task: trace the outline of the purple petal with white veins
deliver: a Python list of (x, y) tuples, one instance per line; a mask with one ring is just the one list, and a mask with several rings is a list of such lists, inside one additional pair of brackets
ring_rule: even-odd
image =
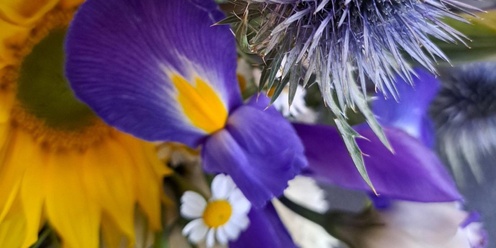
[(229, 248), (248, 248), (259, 247), (282, 248), (297, 248), (280, 219), (276, 211), (271, 203), (268, 203), (264, 208), (258, 209), (252, 208), (249, 214), (250, 223), (248, 229), (242, 232), (237, 240), (229, 242)]
[[(456, 201), (462, 198), (450, 176), (434, 152), (400, 129), (385, 127), (384, 131), (394, 150), (394, 154), (385, 148), (374, 133), (367, 126), (362, 126), (363, 128), (356, 130), (367, 139), (357, 139), (358, 146), (364, 154), (365, 165), (369, 176), (379, 196), (394, 199), (423, 202), (437, 202)], [(322, 182), (356, 190), (371, 192), (370, 188), (361, 177), (348, 153), (340, 134), (335, 128), (328, 126), (293, 124), (304, 145), (309, 165), (307, 173)]]
[(386, 98), (382, 93), (378, 93), (377, 99), (373, 103), (373, 111), (382, 125), (387, 126), (393, 126), (402, 129), (411, 135), (422, 141), (427, 147), (432, 147), (434, 141), (433, 124), (428, 115), (428, 109), (431, 102), (437, 94), (440, 84), (433, 74), (421, 68), (414, 69), (417, 76), (413, 75), (413, 86), (409, 84), (397, 74), (396, 79), (396, 88), (398, 92), (398, 101), (391, 97)]
[(261, 207), (269, 200), (280, 195), (287, 186), (287, 182), (296, 176), (307, 164), (302, 145), (292, 126), (273, 107), (267, 108), (269, 101), (266, 96), (261, 96), (257, 99), (253, 98), (246, 104), (238, 108), (230, 115), (225, 129), (219, 131), (207, 139), (202, 150), (202, 157), (205, 170), (214, 173), (225, 173), (231, 176), (238, 187), (254, 207)]
[(236, 79), (236, 51), (234, 38), (228, 26), (211, 26), (224, 16), (213, 0), (88, 0), (80, 8), (69, 30), (66, 47), (67, 59), (66, 74), (77, 96), (86, 103), (108, 123), (124, 131), (148, 140), (166, 140), (182, 142), (190, 146), (196, 146), (205, 135), (204, 131), (192, 125), (184, 113), (177, 99), (178, 91), (171, 78), (178, 75), (194, 86), (195, 79), (201, 79), (215, 92), (228, 111), (233, 109), (242, 103)]

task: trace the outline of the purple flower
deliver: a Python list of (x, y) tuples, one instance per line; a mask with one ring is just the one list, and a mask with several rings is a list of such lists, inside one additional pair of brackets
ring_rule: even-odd
[(411, 136), (416, 138), (428, 147), (433, 147), (435, 141), (433, 124), (428, 112), (430, 104), (437, 95), (439, 88), (439, 83), (436, 77), (424, 69), (416, 68), (414, 71), (415, 75), (412, 82), (413, 86), (407, 85), (404, 79), (398, 75), (396, 76), (397, 88), (399, 95), (398, 99), (389, 98), (380, 92), (373, 103), (373, 112), (377, 117), (379, 122), (383, 125), (400, 129), (406, 132)]
[(274, 108), (268, 108), (268, 98), (261, 96), (243, 103), (236, 79), (236, 51), (234, 37), (227, 26), (211, 26), (224, 17), (213, 1), (203, 0), (88, 0), (81, 7), (70, 28), (66, 44), (67, 58), (66, 70), (68, 79), (77, 96), (107, 122), (121, 130), (150, 141), (175, 141), (194, 147), (201, 146), (204, 169), (212, 173), (224, 173), (229, 174), (248, 200), (256, 207), (263, 207), (268, 200), (281, 194), (288, 183), (306, 164), (302, 145), (291, 125)]
[[(365, 126), (361, 126), (356, 130), (365, 138), (357, 140), (358, 145), (364, 154), (365, 165), (370, 178), (380, 198), (420, 202), (442, 202), (457, 201), (462, 199), (452, 179), (435, 153), (416, 139), (400, 129), (392, 127), (385, 127), (385, 132), (394, 150), (394, 154), (383, 146), (371, 130)], [(346, 188), (374, 193), (362, 178), (360, 174), (356, 169), (341, 139), (341, 135), (335, 128), (328, 126), (316, 126), (300, 124), (293, 124), (304, 145), (309, 164), (308, 169), (304, 172), (322, 182), (339, 186)]]
[(365, 224), (358, 227), (353, 224), (339, 226), (342, 238), (354, 247), (367, 248), (391, 247), (422, 248), (428, 247), (465, 248), (485, 247), (486, 239), (481, 230), (476, 230), (476, 236), (465, 223), (469, 218), (469, 214), (461, 210), (458, 205), (462, 198), (449, 174), (435, 152), (428, 147), (433, 141), (432, 125), (427, 116), (427, 109), (438, 91), (434, 76), (422, 70), (415, 70), (418, 76), (414, 78), (415, 91), (402, 92), (407, 87), (397, 88), (402, 97), (397, 105), (394, 99), (379, 98), (375, 103), (374, 111), (382, 125), (394, 151), (393, 154), (383, 146), (369, 127), (363, 125), (355, 128), (365, 139), (358, 140), (358, 145), (365, 156), (365, 165), (371, 180), (379, 195), (374, 194), (355, 169), (352, 161), (346, 153), (346, 149), (340, 141), (341, 137), (337, 130), (331, 127), (323, 126), (315, 127), (299, 124), (294, 125), (304, 144), (309, 163), (306, 173), (323, 182), (355, 190), (365, 191), (370, 194), (375, 208), (358, 216), (352, 216), (351, 219), (360, 218), (362, 222), (366, 215)]
[[(247, 33), (252, 35), (240, 36), (241, 44), (245, 38), (250, 50), (261, 55), (267, 63), (266, 69), (270, 85), (274, 80), (273, 71), (282, 70), (281, 84), (289, 83), (294, 90), (301, 81), (305, 85), (310, 81), (311, 75), (315, 75), (326, 103), (330, 106), (339, 106), (342, 113), (348, 107), (353, 107), (365, 99), (366, 83), (370, 79), (378, 89), (396, 97), (395, 82), (395, 75), (399, 74), (411, 83), (409, 60), (413, 60), (434, 72), (434, 63), (436, 59), (448, 60), (444, 53), (431, 41), (431, 37), (450, 43), (463, 42), (464, 36), (443, 22), (442, 18), (451, 18), (461, 21), (466, 21), (452, 11), (459, 10), (466, 12), (475, 9), (455, 0), (429, 0), (425, 1), (411, 0), (390, 1), (368, 0), (235, 0), (239, 4), (246, 3), (246, 7), (241, 9), (245, 12), (236, 15), (243, 15), (238, 26), (247, 25)], [(332, 97), (335, 92), (338, 98)]]

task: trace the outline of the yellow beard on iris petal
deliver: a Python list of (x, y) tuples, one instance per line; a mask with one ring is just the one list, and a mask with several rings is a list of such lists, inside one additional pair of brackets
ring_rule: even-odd
[[(136, 243), (135, 231), (136, 213), (140, 213), (147, 220), (146, 228), (153, 232), (161, 229), (161, 205), (165, 199), (162, 189), (162, 177), (168, 174), (169, 170), (158, 160), (154, 146), (118, 131), (106, 125), (97, 118), (90, 115), (88, 124), (69, 128), (59, 128), (37, 112), (31, 112), (25, 99), (20, 99), (18, 80), (21, 62), (3, 60), (0, 55), (0, 247), (28, 247), (37, 241), (39, 230), (46, 224), (53, 228), (62, 241), (64, 247), (79, 248), (87, 248), (98, 247), (102, 241), (109, 247), (119, 247), (123, 244), (134, 244), (138, 246), (144, 242)], [(39, 34), (41, 29), (33, 28), (25, 42), (24, 50), (10, 51), (21, 59), (31, 51), (25, 47), (33, 46), (43, 37), (33, 38), (33, 33)], [(57, 10), (49, 13), (39, 24), (45, 24), (54, 18), (58, 13), (67, 14), (61, 10), (60, 6), (72, 6), (74, 2), (64, 1), (58, 4)], [(0, 28), (6, 21), (1, 18), (5, 5), (1, 3), (0, 8)], [(52, 1), (45, 1), (40, 11), (44, 14)], [(1, 47), (0, 54), (6, 49)], [(9, 35), (0, 35), (1, 38)]]

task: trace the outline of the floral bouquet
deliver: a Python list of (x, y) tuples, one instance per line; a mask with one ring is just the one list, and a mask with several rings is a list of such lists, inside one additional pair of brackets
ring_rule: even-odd
[(221, 0), (4, 0), (0, 4), (0, 240), (0, 247), (66, 247), (70, 248), (123, 247), (208, 247), (287, 248), (291, 247), (406, 248), (490, 248), (496, 237), (495, 219), (496, 137), (496, 13), (491, 2), (471, 4), (452, 0)]

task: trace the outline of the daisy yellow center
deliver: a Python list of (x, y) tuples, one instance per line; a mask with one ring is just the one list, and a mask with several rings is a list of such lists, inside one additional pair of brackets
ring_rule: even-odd
[(15, 76), (11, 78), (16, 97), (16, 103), (12, 110), (12, 123), (14, 127), (22, 129), (32, 134), (35, 140), (45, 147), (56, 150), (73, 149), (84, 149), (94, 144), (110, 133), (110, 128), (100, 121), (91, 109), (77, 99), (71, 89), (65, 76), (64, 69), (65, 56), (63, 48), (68, 23), (72, 17), (73, 11), (66, 12), (59, 10), (50, 14), (33, 29), (26, 43), (19, 51), (20, 62), (17, 66), (12, 68)]
[(216, 132), (224, 127), (228, 116), (228, 112), (222, 101), (216, 91), (212, 87), (199, 77), (195, 78), (194, 85), (190, 83), (184, 78), (176, 74), (170, 77), (178, 93), (177, 99), (186, 117), (190, 120), (191, 124), (209, 134)]
[(227, 223), (230, 218), (232, 214), (232, 207), (228, 201), (224, 200), (216, 200), (218, 201), (213, 201), (208, 203), (206, 208), (204, 211), (203, 215), (203, 219), (206, 225), (211, 228), (215, 228), (223, 225)]

